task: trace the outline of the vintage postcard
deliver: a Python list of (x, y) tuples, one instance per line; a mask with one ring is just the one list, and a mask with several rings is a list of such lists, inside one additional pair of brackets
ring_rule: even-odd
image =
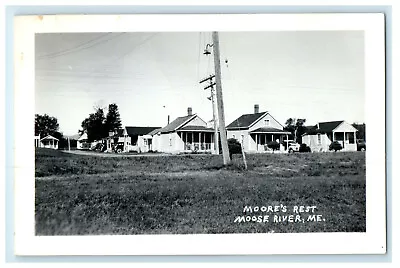
[(381, 254), (386, 253), (385, 100), (385, 55), (384, 16), (380, 14), (302, 14), (244, 15), (111, 15), (29, 16), (15, 18), (15, 163), (15, 254), (20, 255), (175, 255), (256, 254)]

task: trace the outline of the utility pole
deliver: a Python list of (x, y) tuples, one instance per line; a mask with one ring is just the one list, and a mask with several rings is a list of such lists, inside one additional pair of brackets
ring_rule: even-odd
[(215, 154), (219, 154), (219, 142), (218, 127), (218, 123), (217, 119), (215, 102), (214, 91), (213, 87), (212, 86), (211, 92), (211, 96), (213, 112), (214, 130), (214, 142)]
[(208, 77), (203, 79), (199, 82), (200, 84), (204, 82), (209, 81), (210, 83), (208, 86), (204, 87), (204, 91), (205, 90), (210, 88), (211, 94), (211, 96), (207, 98), (212, 101), (213, 116), (214, 128), (214, 146), (215, 154), (219, 154), (219, 149), (218, 128), (217, 115), (217, 111), (216, 113), (217, 108), (215, 104), (214, 87), (216, 84), (217, 83), (213, 82), (213, 78), (215, 78), (215, 75), (211, 75)]
[(220, 60), (219, 43), (219, 39), (218, 32), (213, 32), (212, 35), (213, 43), (214, 57), (215, 73), (216, 89), (217, 105), (218, 109), (219, 126), (221, 141), (224, 165), (229, 165), (231, 162), (227, 140), (224, 112), (223, 99), (222, 93), (221, 74)]

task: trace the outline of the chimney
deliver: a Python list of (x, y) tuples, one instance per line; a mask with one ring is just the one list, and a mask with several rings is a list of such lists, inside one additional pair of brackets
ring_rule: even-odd
[(188, 115), (191, 116), (192, 114), (192, 108), (190, 107), (188, 107), (187, 110)]
[(167, 125), (171, 124), (170, 123), (170, 115), (168, 115), (167, 120)]
[(260, 105), (256, 104), (254, 106), (254, 111), (255, 115), (257, 113), (259, 113), (259, 106)]

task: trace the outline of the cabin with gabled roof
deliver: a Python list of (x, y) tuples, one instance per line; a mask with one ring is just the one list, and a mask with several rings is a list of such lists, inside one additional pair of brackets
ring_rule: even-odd
[(214, 129), (208, 127), (206, 122), (197, 115), (192, 113), (192, 108), (189, 107), (187, 116), (178, 117), (166, 126), (162, 128), (154, 130), (151, 134), (153, 135), (153, 146), (154, 150), (160, 152), (173, 153), (200, 152), (211, 153), (214, 149)]
[(283, 130), (283, 125), (278, 122), (269, 112), (259, 112), (259, 105), (254, 105), (254, 113), (241, 115), (226, 127), (228, 139), (233, 138), (243, 144), (243, 148), (245, 152), (268, 152), (273, 150), (268, 147), (268, 143), (275, 141), (279, 143), (280, 147), (279, 151), (285, 151), (284, 141), (288, 142), (288, 136), (290, 132)]
[(318, 123), (314, 126), (308, 127), (306, 133), (302, 135), (302, 143), (303, 143), (309, 146), (312, 152), (324, 152), (329, 151), (329, 146), (332, 142), (336, 141), (340, 143), (344, 151), (357, 151), (356, 136), (357, 129), (350, 124), (342, 120), (339, 121), (335, 121), (323, 122)]

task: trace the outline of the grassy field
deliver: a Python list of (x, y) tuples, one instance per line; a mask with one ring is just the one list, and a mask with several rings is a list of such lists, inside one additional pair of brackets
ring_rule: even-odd
[[(233, 166), (222, 168), (222, 156), (205, 155), (159, 156), (146, 157), (142, 156), (112, 158), (76, 155), (53, 150), (40, 149), (36, 150), (36, 198), (36, 235), (128, 234), (258, 233), (265, 232), (365, 232), (365, 154), (361, 152), (335, 153), (275, 154), (259, 154), (247, 155), (249, 170), (243, 170), (242, 158), (238, 155), (234, 155)], [(302, 211), (293, 206), (315, 206), (312, 210)]]

